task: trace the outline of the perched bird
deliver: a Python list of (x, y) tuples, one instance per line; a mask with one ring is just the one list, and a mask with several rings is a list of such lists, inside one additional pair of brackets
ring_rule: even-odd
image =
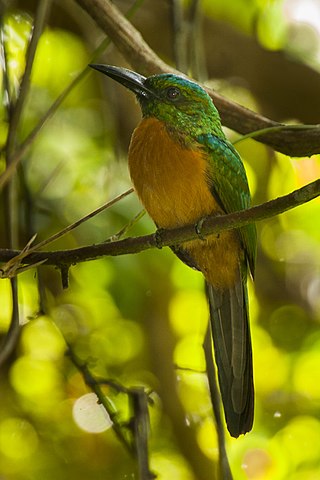
[[(238, 153), (228, 141), (223, 133), (219, 114), (210, 97), (198, 84), (186, 78), (172, 74), (158, 74), (147, 78), (127, 69), (105, 65), (90, 65), (95, 69), (110, 77), (135, 93), (141, 108), (143, 118), (132, 134), (128, 158), (130, 175), (136, 191), (146, 210), (159, 228), (168, 229), (198, 222), (207, 215), (219, 215), (245, 209), (250, 206), (250, 195), (245, 169)], [(256, 231), (254, 223), (235, 230), (228, 230), (174, 246), (173, 251), (186, 264), (201, 271), (205, 278), (209, 302), (211, 327), (220, 389), (227, 426), (231, 435), (236, 437), (251, 430), (253, 422), (254, 396), (251, 341), (248, 317), (247, 274), (249, 268), (253, 277), (256, 252)]]

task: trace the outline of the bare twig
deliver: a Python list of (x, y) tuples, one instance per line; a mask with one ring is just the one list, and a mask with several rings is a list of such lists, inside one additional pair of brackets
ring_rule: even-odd
[[(16, 274), (26, 270), (27, 269), (21, 266), (25, 257), (51, 243), (65, 235), (86, 221), (92, 218), (104, 210), (109, 208), (133, 192), (133, 188), (129, 189), (101, 206), (65, 228), (54, 234), (48, 238), (32, 246), (31, 246), (36, 237), (36, 234), (32, 237), (26, 245), (17, 256), (8, 261), (5, 265), (3, 265), (0, 271), (0, 278), (12, 278)], [(119, 238), (130, 228), (131, 224), (129, 224), (116, 235), (120, 235)], [(142, 217), (141, 213), (132, 220), (132, 222)], [(37, 266), (46, 261), (45, 260), (37, 262)], [(64, 281), (63, 285), (67, 285)], [(32, 265), (34, 268), (36, 265)]]
[(183, 17), (183, 6), (181, 0), (171, 0), (170, 3), (172, 23), (173, 35), (174, 35), (173, 44), (174, 59), (177, 69), (182, 72), (187, 73), (188, 68), (187, 55), (187, 46), (186, 42), (187, 38), (186, 23)]
[(105, 241), (114, 241), (119, 240), (124, 237), (133, 226), (145, 215), (146, 211), (143, 209), (135, 215), (132, 220), (129, 221), (120, 231), (115, 234), (114, 234), (109, 238)]
[(206, 66), (205, 53), (203, 38), (202, 33), (202, 17), (201, 0), (192, 0), (189, 6), (189, 34), (188, 45), (190, 69), (192, 76), (199, 81), (205, 81), (208, 77)]
[[(29, 87), (31, 71), (38, 42), (43, 28), (50, 3), (50, 0), (45, 0), (38, 5), (35, 17), (33, 29), (27, 52), (26, 65), (19, 92), (16, 102), (9, 105), (9, 128), (5, 148), (6, 168), (10, 168), (12, 161), (11, 156), (15, 146), (18, 127)], [(12, 312), (10, 326), (6, 335), (3, 339), (0, 346), (0, 366), (4, 363), (14, 350), (17, 344), (20, 333), (19, 308), (18, 291), (17, 278), (11, 278), (10, 281), (12, 296)], [(18, 210), (16, 194), (16, 185), (12, 178), (4, 192), (5, 205), (5, 219), (8, 245), (12, 248), (18, 244)], [(8, 65), (5, 65), (6, 70)]]
[(73, 351), (72, 347), (69, 344), (68, 347), (67, 354), (73, 364), (82, 375), (84, 381), (89, 388), (96, 394), (99, 401), (103, 406), (107, 412), (112, 422), (112, 426), (115, 433), (117, 437), (122, 444), (125, 448), (130, 454), (134, 454), (134, 449), (127, 434), (125, 429), (119, 422), (118, 416), (118, 412), (114, 405), (104, 393), (101, 386), (101, 383), (94, 378), (86, 364), (80, 361)]
[(139, 476), (139, 480), (152, 480), (156, 478), (156, 475), (151, 472), (149, 464), (149, 450), (148, 446), (149, 432), (149, 422), (148, 399), (147, 393), (143, 387), (132, 387), (129, 392), (129, 396), (131, 403), (133, 412), (132, 421), (132, 429), (133, 433), (135, 450), (138, 464)]
[(203, 344), (207, 371), (207, 376), (208, 380), (213, 411), (216, 424), (216, 430), (218, 439), (219, 451), (219, 464), (220, 472), (219, 478), (223, 478), (223, 480), (232, 480), (232, 474), (230, 468), (226, 451), (225, 441), (224, 426), (221, 415), (221, 401), (217, 381), (212, 351), (212, 337), (210, 323), (209, 321)]
[[(95, 259), (104, 256), (115, 256), (136, 253), (152, 248), (159, 248), (159, 237), (161, 237), (161, 246), (167, 246), (174, 245), (197, 238), (198, 234), (195, 229), (194, 224), (181, 227), (162, 231), (160, 233), (125, 239), (117, 241), (82, 247), (76, 249), (46, 252), (33, 252), (24, 259), (24, 264), (32, 264), (46, 259), (46, 265), (52, 265), (71, 264)], [(228, 229), (238, 228), (247, 224), (273, 217), (312, 200), (320, 195), (320, 178), (307, 185), (286, 195), (249, 209), (226, 215), (207, 217), (202, 223), (202, 235), (215, 234)], [(5, 262), (20, 254), (17, 250), (0, 249), (0, 260)]]
[(108, 0), (76, 0), (90, 15), (115, 44), (120, 51), (133, 67), (140, 71), (144, 74), (148, 75), (170, 70), (173, 71), (166, 63), (162, 61), (143, 39), (141, 35), (124, 16), (113, 3)]
[(20, 335), (19, 314), (19, 310), (17, 278), (12, 278), (14, 279), (10, 279), (11, 286), (12, 304), (12, 313), (10, 325), (8, 330), (0, 345), (0, 367), (4, 364), (10, 356), (14, 350), (17, 344)]
[[(133, 68), (145, 75), (166, 72), (180, 73), (161, 60), (147, 44), (139, 33), (110, 0), (76, 0), (88, 13), (111, 39)], [(285, 129), (261, 135), (257, 139), (278, 151), (291, 156), (308, 156), (320, 152), (320, 125), (314, 125), (302, 130), (288, 125)], [(280, 124), (243, 107), (236, 103), (229, 100), (211, 89), (205, 88), (212, 98), (220, 113), (223, 124), (236, 131), (243, 134), (270, 127), (279, 126)]]
[[(28, 135), (23, 142), (11, 155), (11, 161), (4, 172), (0, 176), (0, 190), (9, 181), (23, 157), (43, 127), (54, 114), (73, 89), (92, 71), (86, 66), (70, 83), (57, 98), (38, 122), (34, 128)], [(96, 49), (92, 55), (91, 63), (97, 59), (105, 50), (110, 45), (110, 38), (105, 38)], [(133, 14), (137, 11), (143, 0), (137, 0), (129, 10), (127, 15), (130, 19)]]
[(10, 120), (7, 144), (7, 149), (9, 146), (10, 154), (12, 153), (19, 123), (24, 104), (29, 90), (30, 82), (30, 77), (33, 63), (35, 56), (36, 50), (50, 6), (52, 0), (44, 0), (39, 3), (36, 13), (31, 37), (27, 52), (26, 61), (26, 66), (20, 86), (19, 93), (15, 106), (14, 106)]
[[(149, 413), (148, 409), (149, 397), (144, 387), (126, 387), (112, 380), (104, 379), (96, 379), (91, 373), (87, 364), (80, 361), (69, 344), (67, 354), (73, 364), (81, 374), (85, 383), (96, 395), (98, 400), (105, 409), (111, 419), (113, 429), (118, 439), (129, 453), (137, 460), (139, 476), (139, 480), (151, 480), (157, 477), (151, 471), (149, 465), (148, 443), (149, 433)], [(132, 417), (128, 423), (120, 422), (118, 412), (114, 404), (103, 391), (101, 385), (107, 385), (117, 392), (125, 393), (128, 397), (132, 410)]]

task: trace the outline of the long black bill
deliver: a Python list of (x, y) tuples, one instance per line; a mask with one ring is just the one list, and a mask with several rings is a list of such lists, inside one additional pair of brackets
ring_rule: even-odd
[(132, 91), (139, 96), (147, 97), (154, 96), (154, 93), (145, 86), (144, 83), (147, 78), (133, 71), (123, 68), (109, 65), (97, 64), (90, 64), (89, 66), (94, 69), (106, 75), (124, 86)]

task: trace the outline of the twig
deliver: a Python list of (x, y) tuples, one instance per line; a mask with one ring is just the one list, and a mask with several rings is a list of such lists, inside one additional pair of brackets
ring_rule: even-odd
[[(129, 238), (117, 241), (87, 246), (69, 250), (64, 250), (48, 252), (33, 252), (24, 259), (24, 263), (29, 265), (46, 259), (46, 265), (60, 265), (64, 263), (71, 264), (95, 259), (104, 256), (115, 256), (129, 254), (138, 253), (151, 248), (159, 248), (159, 237), (161, 237), (161, 246), (167, 246), (179, 244), (179, 243), (199, 238), (194, 225), (187, 225), (187, 226), (161, 231), (161, 233)], [(205, 236), (211, 234), (215, 234), (228, 229), (238, 228), (247, 224), (273, 217), (310, 201), (320, 195), (320, 178), (307, 185), (286, 195), (249, 209), (226, 215), (207, 217), (202, 223), (201, 233)], [(21, 252), (14, 250), (0, 249), (0, 261), (8, 261)]]
[(145, 215), (146, 211), (143, 209), (135, 215), (132, 220), (131, 220), (118, 232), (107, 239), (106, 242), (119, 240), (124, 237), (133, 226)]
[(173, 34), (173, 43), (174, 59), (177, 69), (186, 74), (188, 69), (187, 56), (187, 47), (186, 43), (187, 35), (186, 28), (186, 23), (183, 17), (183, 8), (181, 0), (171, 0), (169, 4), (171, 9), (171, 14)]
[(85, 363), (81, 362), (75, 354), (71, 346), (67, 344), (68, 346), (67, 354), (73, 364), (82, 375), (83, 379), (86, 384), (97, 396), (99, 401), (103, 406), (107, 412), (112, 422), (112, 426), (115, 433), (120, 442), (122, 443), (125, 448), (131, 455), (134, 454), (134, 449), (129, 439), (128, 435), (125, 436), (124, 429), (119, 422), (118, 417), (118, 413), (113, 403), (108, 398), (104, 393), (99, 382), (97, 382), (91, 373), (88, 367)]
[(1, 92), (3, 96), (3, 103), (6, 108), (7, 117), (9, 118), (10, 114), (10, 107), (12, 103), (11, 97), (10, 84), (8, 76), (8, 62), (4, 29), (4, 25), (3, 6), (0, 6), (0, 58), (2, 69), (1, 67), (2, 73), (2, 90)]
[(150, 421), (149, 423), (148, 396), (143, 387), (134, 387), (130, 389), (130, 399), (133, 411), (132, 422), (132, 429), (133, 433), (135, 450), (138, 464), (139, 476), (139, 480), (152, 480), (156, 478), (155, 474), (151, 472), (149, 464), (149, 451), (148, 444)]
[[(149, 415), (148, 408), (149, 398), (148, 394), (143, 387), (126, 387), (112, 380), (104, 379), (96, 379), (91, 373), (88, 365), (80, 361), (74, 352), (71, 346), (67, 344), (68, 346), (67, 354), (73, 364), (81, 374), (85, 383), (96, 395), (99, 402), (104, 407), (112, 422), (113, 429), (118, 439), (129, 453), (137, 460), (139, 476), (139, 480), (152, 480), (157, 477), (150, 471), (149, 462), (148, 444), (149, 432)], [(103, 391), (100, 385), (107, 385), (118, 392), (125, 393), (128, 397), (132, 410), (132, 419), (127, 423), (119, 423), (118, 412), (113, 403)]]
[(146, 75), (168, 71), (175, 71), (161, 60), (143, 39), (141, 35), (110, 0), (77, 0), (77, 3), (85, 9), (89, 14), (109, 37), (132, 66), (142, 73)]
[(31, 72), (36, 50), (50, 6), (51, 0), (44, 0), (39, 3), (35, 16), (34, 24), (30, 41), (27, 52), (26, 61), (26, 65), (22, 80), (20, 85), (19, 94), (10, 118), (9, 130), (8, 134), (7, 147), (10, 151), (10, 155), (12, 153), (20, 119), (24, 105), (29, 89)]
[(17, 278), (13, 278), (9, 280), (11, 284), (12, 306), (12, 313), (10, 325), (8, 330), (0, 345), (0, 367), (5, 363), (10, 356), (14, 350), (18, 342), (20, 336), (19, 313), (18, 290), (17, 282)]
[(203, 81), (208, 78), (206, 66), (205, 53), (203, 38), (202, 33), (202, 19), (201, 0), (191, 0), (189, 7), (189, 32), (188, 45), (190, 69), (194, 78), (198, 81)]
[[(27, 244), (18, 255), (7, 262), (0, 270), (0, 278), (13, 277), (16, 273), (20, 273), (26, 269), (19, 266), (23, 263), (23, 259), (35, 251), (38, 250), (62, 237), (86, 221), (92, 218), (104, 210), (109, 208), (133, 192), (133, 188), (131, 188), (117, 196), (75, 222), (44, 240), (30, 247), (36, 237), (36, 234), (31, 238)], [(62, 271), (66, 272), (62, 264), (61, 268), (63, 285), (65, 289), (69, 283), (63, 280), (67, 278)], [(38, 262), (37, 266), (45, 261), (46, 260)], [(141, 211), (139, 216), (136, 217), (141, 219)], [(129, 228), (128, 225), (123, 228)], [(37, 265), (31, 265), (34, 267)]]
[(299, 124), (289, 125), (277, 124), (279, 125), (264, 128), (253, 131), (245, 135), (243, 135), (239, 138), (233, 141), (232, 144), (235, 145), (244, 141), (248, 139), (254, 139), (257, 137), (262, 136), (266, 134), (270, 134), (278, 132), (285, 130), (288, 130), (289, 126), (292, 131), (300, 131), (313, 129), (313, 128), (317, 126), (313, 125)]
[(69, 225), (63, 229), (44, 240), (33, 246), (29, 251), (29, 252), (37, 250), (55, 241), (70, 232), (83, 223), (87, 221), (103, 211), (108, 209), (116, 203), (120, 201), (132, 193), (133, 193), (134, 189), (132, 187), (124, 192), (118, 195), (104, 204), (78, 220)]
[[(30, 132), (21, 145), (17, 148), (15, 152), (12, 152), (10, 165), (8, 165), (5, 171), (0, 176), (0, 190), (7, 183), (15, 171), (29, 147), (30, 147), (42, 128), (54, 114), (66, 98), (71, 92), (92, 70), (86, 66), (70, 83), (57, 98), (38, 122), (34, 129)], [(91, 59), (91, 63), (95, 61), (104, 51), (109, 46), (110, 42), (110, 38), (105, 38), (96, 49), (93, 54)], [(131, 18), (144, 0), (137, 0), (129, 10), (127, 16)]]
[[(45, 0), (38, 5), (35, 17), (33, 29), (27, 52), (26, 65), (19, 92), (15, 105), (9, 104), (9, 128), (5, 147), (6, 165), (7, 168), (11, 166), (12, 160), (11, 156), (15, 146), (18, 127), (29, 87), (31, 71), (38, 42), (44, 25), (50, 2), (49, 0)], [(10, 326), (6, 335), (3, 339), (0, 346), (0, 366), (4, 363), (14, 350), (17, 344), (20, 333), (19, 306), (17, 278), (11, 278), (10, 281), (12, 296), (12, 310)], [(16, 246), (18, 242), (18, 208), (16, 194), (16, 184), (12, 180), (7, 186), (4, 192), (5, 205), (5, 220), (8, 244), (11, 248)], [(7, 64), (4, 68), (7, 69)]]
[[(162, 61), (147, 44), (139, 33), (110, 0), (76, 0), (96, 22), (110, 37), (119, 50), (134, 69), (145, 75), (167, 72), (181, 73)], [(320, 152), (320, 125), (316, 125), (300, 130), (289, 125), (283, 130), (258, 136), (257, 140), (270, 146), (278, 151), (291, 156), (308, 156)], [(232, 129), (242, 134), (270, 127), (279, 126), (279, 123), (262, 116), (236, 103), (229, 100), (211, 89), (205, 88), (213, 100), (220, 113), (223, 124)]]
[(207, 371), (207, 375), (209, 386), (212, 405), (214, 416), (216, 423), (216, 430), (218, 439), (219, 451), (219, 464), (220, 472), (219, 478), (223, 478), (223, 480), (232, 480), (232, 475), (229, 464), (226, 450), (225, 441), (224, 426), (221, 415), (221, 403), (219, 389), (218, 389), (213, 357), (212, 350), (212, 337), (210, 323), (209, 321), (205, 336), (203, 346), (205, 357)]

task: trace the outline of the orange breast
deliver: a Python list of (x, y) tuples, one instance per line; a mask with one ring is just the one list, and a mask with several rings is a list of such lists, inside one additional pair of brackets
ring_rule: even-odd
[[(147, 118), (142, 120), (133, 133), (129, 150), (129, 171), (136, 191), (140, 199), (150, 216), (159, 227), (168, 228), (194, 223), (204, 216), (214, 213), (221, 213), (222, 211), (210, 191), (206, 179), (206, 161), (203, 154), (200, 150), (187, 148), (173, 139), (162, 122), (154, 118)], [(232, 231), (226, 231), (217, 236), (211, 235), (206, 241), (195, 240), (182, 245), (190, 254), (199, 268), (210, 283), (219, 287), (231, 285), (234, 280), (239, 258), (239, 242), (236, 233)]]
[(163, 123), (153, 118), (143, 119), (133, 134), (129, 150), (129, 169), (132, 180), (137, 193), (148, 212), (158, 226), (164, 228), (169, 228), (190, 223), (214, 211), (221, 211), (210, 192), (205, 179), (206, 162), (199, 150), (192, 150), (184, 147), (172, 139)]

